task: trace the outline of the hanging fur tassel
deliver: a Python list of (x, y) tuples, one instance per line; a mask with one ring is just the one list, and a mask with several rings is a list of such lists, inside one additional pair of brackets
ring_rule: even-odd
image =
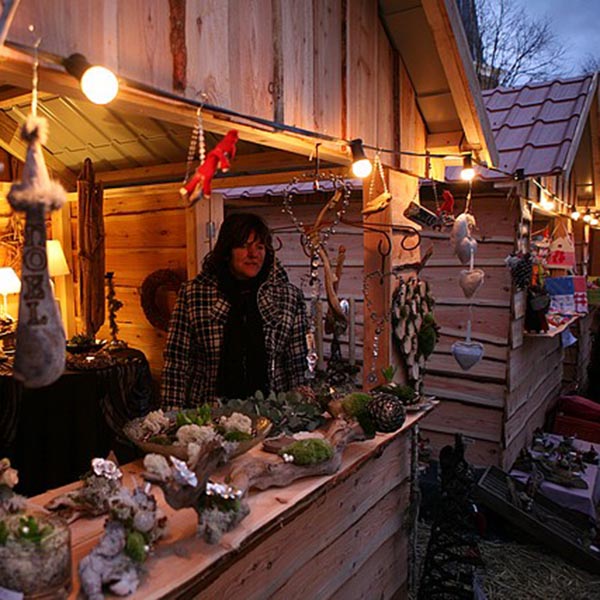
[(63, 374), (65, 363), (65, 334), (50, 282), (46, 251), (45, 213), (61, 208), (66, 200), (66, 194), (60, 183), (50, 180), (42, 152), (42, 146), (47, 136), (47, 120), (30, 114), (21, 131), (21, 136), (28, 146), (21, 182), (12, 185), (7, 197), (12, 209), (26, 213), (25, 236), (22, 259), (22, 286), (20, 297), (15, 356), (13, 372), (15, 378), (23, 383), (25, 387), (34, 388), (50, 385)]

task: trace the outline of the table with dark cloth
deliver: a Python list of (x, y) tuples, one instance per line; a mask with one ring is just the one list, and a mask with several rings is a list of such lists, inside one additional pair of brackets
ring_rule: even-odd
[(126, 348), (109, 353), (104, 352), (88, 357), (84, 355), (68, 356), (66, 372), (51, 386), (35, 389), (25, 388), (14, 379), (10, 362), (0, 363), (0, 457), (9, 456), (12, 464), (19, 472), (18, 492), (28, 496), (71, 482), (89, 470), (91, 459), (97, 456), (104, 457), (113, 449), (121, 462), (137, 457), (136, 450), (123, 439), (122, 430), (124, 423), (135, 417), (144, 415), (153, 408), (152, 382), (148, 363), (143, 353), (137, 350)]

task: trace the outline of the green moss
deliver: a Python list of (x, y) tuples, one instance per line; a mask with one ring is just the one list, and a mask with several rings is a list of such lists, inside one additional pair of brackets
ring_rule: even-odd
[(345, 414), (351, 417), (357, 417), (366, 410), (368, 404), (372, 399), (369, 394), (361, 392), (354, 392), (345, 396), (342, 400), (342, 408)]
[(316, 438), (311, 438), (297, 441), (287, 446), (280, 451), (280, 455), (286, 454), (291, 455), (294, 459), (294, 464), (302, 466), (318, 464), (327, 461), (333, 457), (333, 449), (330, 443), (322, 439)]
[(378, 387), (373, 391), (388, 393), (393, 395), (405, 404), (410, 404), (415, 400), (416, 394), (415, 390), (411, 386), (398, 384), (393, 382), (391, 382)]
[(227, 432), (222, 435), (226, 441), (233, 442), (238, 442), (247, 441), (252, 439), (252, 435), (249, 433), (235, 430)]
[(142, 563), (146, 558), (147, 554), (146, 545), (146, 541), (143, 535), (138, 531), (130, 531), (127, 536), (125, 551), (128, 556), (133, 560)]

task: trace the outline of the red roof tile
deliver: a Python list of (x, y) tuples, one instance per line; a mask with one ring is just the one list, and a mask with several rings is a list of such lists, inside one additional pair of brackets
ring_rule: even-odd
[[(501, 88), (484, 91), (483, 96), (499, 154), (498, 168), (512, 175), (517, 169), (523, 169), (526, 177), (532, 177), (564, 171), (568, 167), (567, 162), (572, 145), (579, 144), (583, 124), (580, 120), (587, 119), (586, 100), (595, 92), (596, 82), (592, 75), (563, 79), (544, 83), (530, 84), (515, 89)], [(489, 170), (479, 169), (479, 178), (486, 180), (504, 178), (501, 174)], [(449, 168), (446, 176), (453, 180), (457, 172), (456, 168)]]

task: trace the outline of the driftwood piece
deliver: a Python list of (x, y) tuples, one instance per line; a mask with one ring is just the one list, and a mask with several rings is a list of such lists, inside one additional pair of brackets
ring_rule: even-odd
[(360, 425), (340, 418), (333, 420), (325, 434), (325, 439), (329, 441), (334, 450), (333, 458), (318, 464), (307, 466), (298, 466), (291, 463), (286, 463), (279, 459), (251, 458), (234, 467), (228, 477), (229, 483), (246, 494), (251, 488), (262, 490), (272, 487), (284, 487), (298, 479), (311, 476), (334, 474), (340, 468), (344, 449), (350, 442), (364, 439), (364, 433)]
[(319, 256), (323, 264), (326, 294), (329, 307), (332, 312), (334, 319), (341, 322), (347, 323), (347, 318), (346, 314), (342, 308), (334, 286), (335, 282), (335, 278), (328, 255), (324, 247), (320, 246), (318, 249)]
[(93, 338), (104, 322), (105, 316), (104, 283), (105, 269), (105, 235), (103, 213), (103, 183), (95, 181), (95, 175), (91, 159), (86, 158), (78, 180), (78, 224), (80, 275), (80, 293), (82, 320), (85, 334)]
[(46, 249), (45, 215), (48, 211), (60, 209), (66, 200), (66, 193), (60, 184), (50, 179), (43, 156), (42, 148), (47, 136), (47, 120), (30, 114), (21, 131), (21, 137), (27, 144), (27, 152), (21, 181), (12, 185), (7, 197), (12, 209), (26, 213), (25, 237), (22, 258), (22, 288), (20, 293), (19, 314), (16, 338), (16, 348), (13, 372), (15, 379), (21, 381), (25, 387), (35, 388), (50, 385), (63, 374), (65, 362), (65, 334), (50, 282)]
[[(342, 333), (345, 331), (348, 321), (345, 311), (344, 314), (344, 320), (340, 319), (338, 314), (334, 310), (328, 301), (328, 309), (325, 318), (325, 332), (328, 334), (334, 334), (336, 330), (336, 324), (338, 324), (338, 330)], [(336, 264), (335, 275), (333, 283), (333, 291), (338, 299), (339, 284), (341, 279), (346, 253), (346, 246), (340, 245), (338, 249), (338, 255)]]

